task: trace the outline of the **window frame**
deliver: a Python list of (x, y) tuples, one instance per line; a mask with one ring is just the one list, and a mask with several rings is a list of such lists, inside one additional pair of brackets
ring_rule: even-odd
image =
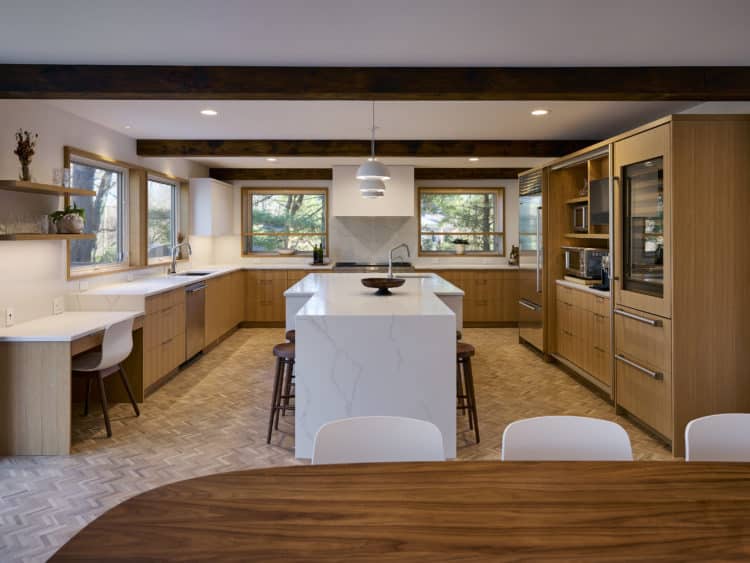
[[(130, 265), (129, 182), (130, 168), (123, 163), (96, 158), (92, 155), (85, 155), (77, 153), (70, 153), (66, 159), (66, 167), (71, 168), (72, 177), (72, 165), (78, 164), (119, 173), (122, 180), (118, 189), (118, 230), (117, 235), (118, 245), (121, 249), (121, 255), (118, 261), (110, 264), (100, 265), (94, 264), (77, 266), (72, 263), (72, 240), (66, 240), (67, 258), (67, 278), (72, 279), (95, 275), (112, 273), (129, 269)], [(71, 204), (71, 196), (66, 195), (64, 205), (67, 206)]]
[[(324, 209), (324, 217), (325, 231), (321, 233), (290, 233), (296, 235), (305, 235), (318, 236), (323, 235), (325, 240), (324, 256), (328, 258), (330, 245), (329, 241), (330, 225), (329, 204), (330, 206), (329, 191), (328, 187), (296, 187), (292, 188), (286, 187), (262, 187), (242, 186), (241, 191), (241, 214), (240, 237), (240, 253), (242, 257), (277, 257), (290, 258), (274, 252), (258, 252), (254, 251), (246, 252), (245, 238), (253, 236), (252, 227), (252, 212), (248, 204), (253, 195), (296, 195), (300, 194), (323, 195), (325, 200)], [(299, 256), (311, 256), (313, 252), (294, 253)], [(289, 232), (279, 236), (290, 236)], [(251, 217), (246, 217), (249, 211)], [(245, 229), (249, 226), (249, 231)]]
[(172, 188), (172, 197), (171, 195), (172, 207), (171, 221), (172, 227), (172, 237), (171, 246), (177, 245), (177, 239), (180, 233), (181, 205), (180, 200), (181, 184), (177, 179), (171, 178), (151, 171), (147, 171), (146, 176), (145, 205), (145, 210), (144, 214), (145, 220), (144, 230), (145, 236), (145, 261), (147, 266), (151, 266), (163, 264), (171, 262), (171, 256), (152, 258), (149, 256), (148, 243), (148, 217), (149, 211), (148, 182), (152, 180), (164, 184), (169, 184)]
[[(505, 186), (481, 187), (419, 187), (417, 189), (417, 199), (416, 203), (417, 213), (417, 238), (418, 256), (434, 256), (474, 257), (481, 256), (506, 257), (506, 211)], [(502, 230), (489, 232), (477, 232), (456, 233), (429, 231), (422, 231), (422, 197), (424, 193), (459, 194), (482, 194), (491, 193), (496, 196), (495, 207), (496, 218), (502, 217)], [(500, 236), (502, 241), (501, 248), (494, 252), (466, 250), (465, 254), (458, 254), (452, 251), (442, 251), (422, 250), (422, 236), (433, 234), (458, 236), (483, 235)], [(502, 214), (499, 213), (498, 207), (502, 202)]]

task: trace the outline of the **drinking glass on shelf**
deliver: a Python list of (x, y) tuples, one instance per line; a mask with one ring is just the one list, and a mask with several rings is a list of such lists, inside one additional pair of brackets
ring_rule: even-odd
[(63, 171), (63, 187), (71, 187), (71, 172), (70, 168), (64, 168)]
[(64, 186), (64, 168), (53, 168), (53, 184), (55, 185)]

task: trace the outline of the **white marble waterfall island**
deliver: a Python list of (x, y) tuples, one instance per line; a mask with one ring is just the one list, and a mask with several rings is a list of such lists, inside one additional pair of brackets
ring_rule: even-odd
[(285, 292), (288, 329), (296, 329), (296, 380), (295, 445), (297, 458), (311, 458), (314, 435), (321, 425), (329, 421), (352, 416), (379, 415), (407, 416), (434, 422), (442, 432), (447, 457), (455, 457), (456, 447), (456, 332), (461, 327), (463, 291), (434, 274), (400, 274), (407, 282), (388, 296), (377, 296), (372, 289), (362, 287), (360, 279), (371, 274), (338, 274), (310, 274)]

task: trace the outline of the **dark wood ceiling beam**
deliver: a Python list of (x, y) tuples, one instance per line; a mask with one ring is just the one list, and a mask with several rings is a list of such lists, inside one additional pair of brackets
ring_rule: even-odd
[(480, 180), (487, 179), (491, 180), (498, 179), (517, 179), (519, 173), (526, 171), (529, 168), (418, 168), (414, 170), (415, 180)]
[[(366, 140), (197, 140), (137, 139), (137, 154), (146, 157), (363, 157), (370, 155), (370, 142)], [(556, 157), (577, 151), (596, 142), (592, 140), (386, 140), (376, 141), (376, 155), (383, 157)]]
[(140, 99), (207, 100), (227, 99), (250, 100), (584, 100), (617, 100), (622, 101), (667, 100), (696, 101), (750, 99), (750, 67), (528, 67), (524, 68), (460, 67), (269, 67), (86, 65), (7, 65), (0, 65), (0, 98), (85, 99)]
[(229, 182), (237, 180), (332, 180), (332, 168), (209, 168), (209, 176), (215, 179)]

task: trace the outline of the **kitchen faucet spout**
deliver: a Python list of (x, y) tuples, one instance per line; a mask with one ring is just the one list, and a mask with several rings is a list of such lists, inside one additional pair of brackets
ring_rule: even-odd
[(410, 251), (408, 246), (406, 243), (402, 243), (391, 249), (389, 253), (388, 267), (388, 271), (387, 278), (393, 278), (392, 266), (393, 258), (394, 251), (395, 251), (403, 247), (406, 251), (408, 257), (410, 257)]

